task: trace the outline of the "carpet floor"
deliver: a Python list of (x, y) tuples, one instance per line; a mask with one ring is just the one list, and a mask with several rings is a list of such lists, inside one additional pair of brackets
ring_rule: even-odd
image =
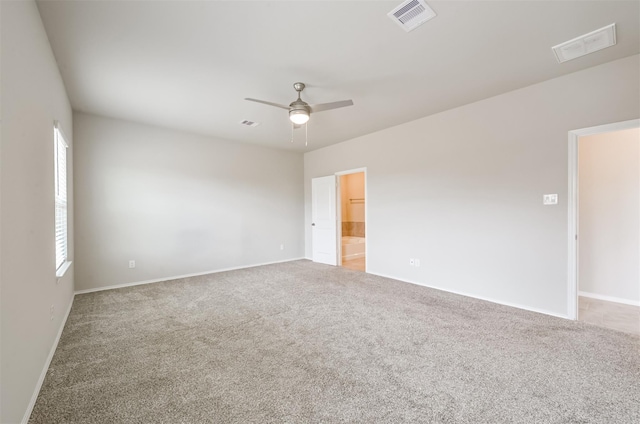
[(486, 302), (337, 267), (326, 266), (302, 260), (77, 296), (29, 422), (34, 423), (333, 423), (337, 422), (512, 423), (640, 423), (640, 337), (633, 335)]

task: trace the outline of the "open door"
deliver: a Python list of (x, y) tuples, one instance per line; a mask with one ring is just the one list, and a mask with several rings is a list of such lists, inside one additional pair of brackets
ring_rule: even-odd
[(312, 258), (314, 262), (322, 263), (337, 266), (337, 233), (336, 220), (337, 216), (336, 201), (336, 176), (331, 176), (316, 178), (312, 179)]

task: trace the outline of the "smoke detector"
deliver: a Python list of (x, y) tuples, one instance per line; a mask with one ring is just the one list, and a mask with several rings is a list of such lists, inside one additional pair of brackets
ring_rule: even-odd
[(616, 23), (612, 24), (555, 46), (552, 49), (559, 63), (565, 62), (603, 49), (612, 46), (616, 44)]
[(240, 124), (251, 127), (255, 127), (259, 125), (259, 123), (257, 122), (252, 121), (248, 120), (242, 120), (244, 121), (240, 121)]
[(388, 13), (387, 15), (407, 32), (409, 32), (436, 16), (435, 11), (428, 6), (424, 0), (407, 0)]

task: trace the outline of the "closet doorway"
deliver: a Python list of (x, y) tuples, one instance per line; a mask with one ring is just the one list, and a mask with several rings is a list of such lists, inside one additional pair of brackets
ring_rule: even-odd
[(340, 266), (359, 271), (366, 271), (367, 242), (366, 213), (366, 170), (354, 170), (337, 173), (338, 185), (338, 252), (338, 262)]

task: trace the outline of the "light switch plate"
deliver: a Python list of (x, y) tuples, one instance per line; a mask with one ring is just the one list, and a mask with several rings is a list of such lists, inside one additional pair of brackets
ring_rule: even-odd
[(556, 194), (544, 194), (543, 197), (543, 205), (556, 205), (558, 202), (558, 195)]

